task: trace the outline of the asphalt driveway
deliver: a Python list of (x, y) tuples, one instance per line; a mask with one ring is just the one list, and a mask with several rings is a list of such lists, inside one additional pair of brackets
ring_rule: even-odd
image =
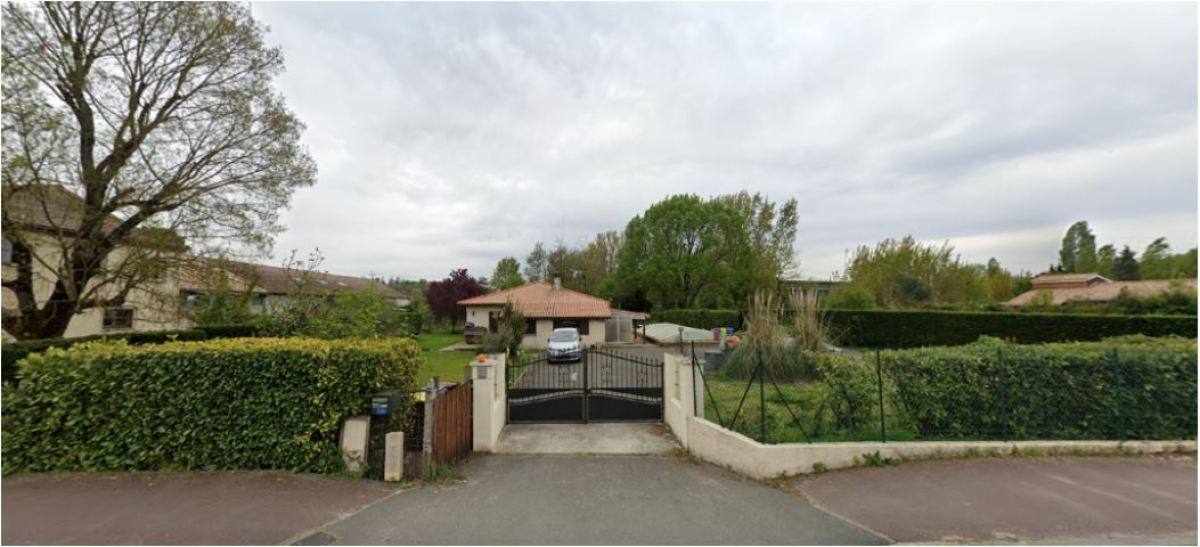
[(572, 545), (619, 544), (884, 544), (886, 539), (804, 502), (799, 497), (725, 471), (677, 457), (633, 456), (490, 456), (473, 458), (463, 469), (467, 483), (430, 487), (403, 492), (320, 531), (312, 542), (335, 542), (341, 544), (568, 544)]

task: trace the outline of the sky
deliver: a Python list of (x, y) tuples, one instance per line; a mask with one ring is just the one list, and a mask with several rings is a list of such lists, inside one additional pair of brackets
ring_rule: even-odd
[(252, 13), (270, 29), (266, 41), (282, 49), (287, 69), (275, 84), (307, 129), (302, 139), (319, 166), (318, 183), (295, 193), (273, 259), (319, 247), (327, 270), (337, 273), (436, 279), (459, 267), (489, 277), (500, 257), (524, 257), (536, 241), (582, 244), (604, 230), (622, 230), (630, 218), (672, 194), (718, 195), (743, 190), (800, 203), (795, 276), (824, 279), (843, 267), (847, 249), (909, 234), (921, 241), (952, 244), (966, 261), (983, 262), (994, 256), (1008, 269), (1042, 271), (1056, 260), (1062, 235), (1073, 221), (1088, 220), (1101, 244), (1129, 245), (1137, 250), (1162, 235), (1179, 251), (1197, 245), (1197, 15), (1194, 3), (1154, 4), (526, 4), (254, 3)]

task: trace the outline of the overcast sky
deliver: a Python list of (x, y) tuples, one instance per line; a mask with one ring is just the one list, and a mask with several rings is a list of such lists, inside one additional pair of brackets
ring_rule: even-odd
[(745, 189), (801, 203), (797, 255), (803, 277), (825, 277), (842, 266), (844, 250), (909, 233), (923, 241), (949, 240), (967, 260), (982, 262), (995, 255), (1007, 268), (1039, 271), (1054, 261), (1062, 234), (1074, 220), (1088, 219), (1101, 243), (1129, 244), (1139, 251), (1155, 236), (1165, 235), (1177, 250), (1191, 248), (1197, 241), (1197, 17), (1195, 4), (938, 5), (496, 4), (270, 4), (254, 4), (253, 13), (270, 27), (269, 42), (281, 47), (288, 67), (277, 86), (307, 127), (304, 140), (319, 165), (318, 185), (297, 192), (273, 260), (293, 249), (321, 248), (330, 272), (439, 279), (454, 267), (489, 276), (499, 257), (524, 257), (535, 241), (581, 243), (600, 231), (622, 229), (629, 218), (672, 193), (713, 195)]

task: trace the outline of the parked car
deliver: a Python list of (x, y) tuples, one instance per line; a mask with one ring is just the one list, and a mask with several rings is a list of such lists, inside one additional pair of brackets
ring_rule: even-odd
[(559, 328), (554, 330), (548, 341), (548, 360), (551, 362), (572, 362), (581, 360), (582, 352), (582, 342), (578, 330), (574, 328)]

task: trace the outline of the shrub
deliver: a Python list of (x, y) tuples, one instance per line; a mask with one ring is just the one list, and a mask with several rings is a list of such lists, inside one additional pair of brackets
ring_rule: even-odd
[(365, 411), (371, 394), (385, 387), (411, 391), (421, 352), (414, 340), (337, 340), (254, 338), (134, 346), (123, 342), (93, 342), (31, 355), (21, 367), (22, 388), (6, 392), (3, 401), (3, 472), (89, 470), (234, 469), (284, 469), (306, 472), (331, 472), (343, 468), (337, 444), (339, 428), (345, 418)]
[(865, 288), (853, 285), (843, 284), (837, 286), (823, 299), (822, 304), (824, 308), (829, 309), (854, 310), (870, 310), (875, 308), (875, 300), (873, 295)]
[(658, 322), (672, 323), (700, 329), (709, 329), (721, 327), (732, 327), (736, 328), (742, 325), (741, 315), (737, 310), (723, 309), (675, 309), (659, 311), (652, 314), (652, 321)]
[(235, 338), (254, 337), (258, 335), (258, 327), (253, 324), (231, 324), (229, 325), (197, 326), (193, 330), (198, 330), (207, 334), (208, 338)]
[(11, 342), (3, 344), (2, 359), (2, 380), (5, 384), (17, 380), (17, 362), (31, 354), (41, 352), (51, 348), (66, 348), (79, 343), (100, 340), (126, 340), (131, 344), (152, 344), (176, 341), (193, 341), (217, 338), (251, 337), (256, 335), (257, 329), (252, 325), (230, 325), (226, 326), (202, 326), (184, 330), (145, 331), (67, 338), (41, 339)]
[(1150, 336), (1177, 336), (1196, 338), (1196, 316), (1106, 315), (927, 311), (866, 311), (830, 310), (826, 316), (844, 344), (857, 347), (906, 348), (912, 347), (968, 344), (985, 335), (1023, 343), (1074, 341), (1093, 341), (1112, 336), (1139, 334)]
[(1133, 344), (1116, 345), (1116, 341), (1018, 346), (991, 338), (971, 345), (881, 352), (883, 370), (895, 388), (894, 395), (918, 434), (925, 437), (1038, 439), (1161, 439), (1194, 438), (1196, 430), (1196, 341), (1169, 338), (1152, 344), (1136, 339)]

